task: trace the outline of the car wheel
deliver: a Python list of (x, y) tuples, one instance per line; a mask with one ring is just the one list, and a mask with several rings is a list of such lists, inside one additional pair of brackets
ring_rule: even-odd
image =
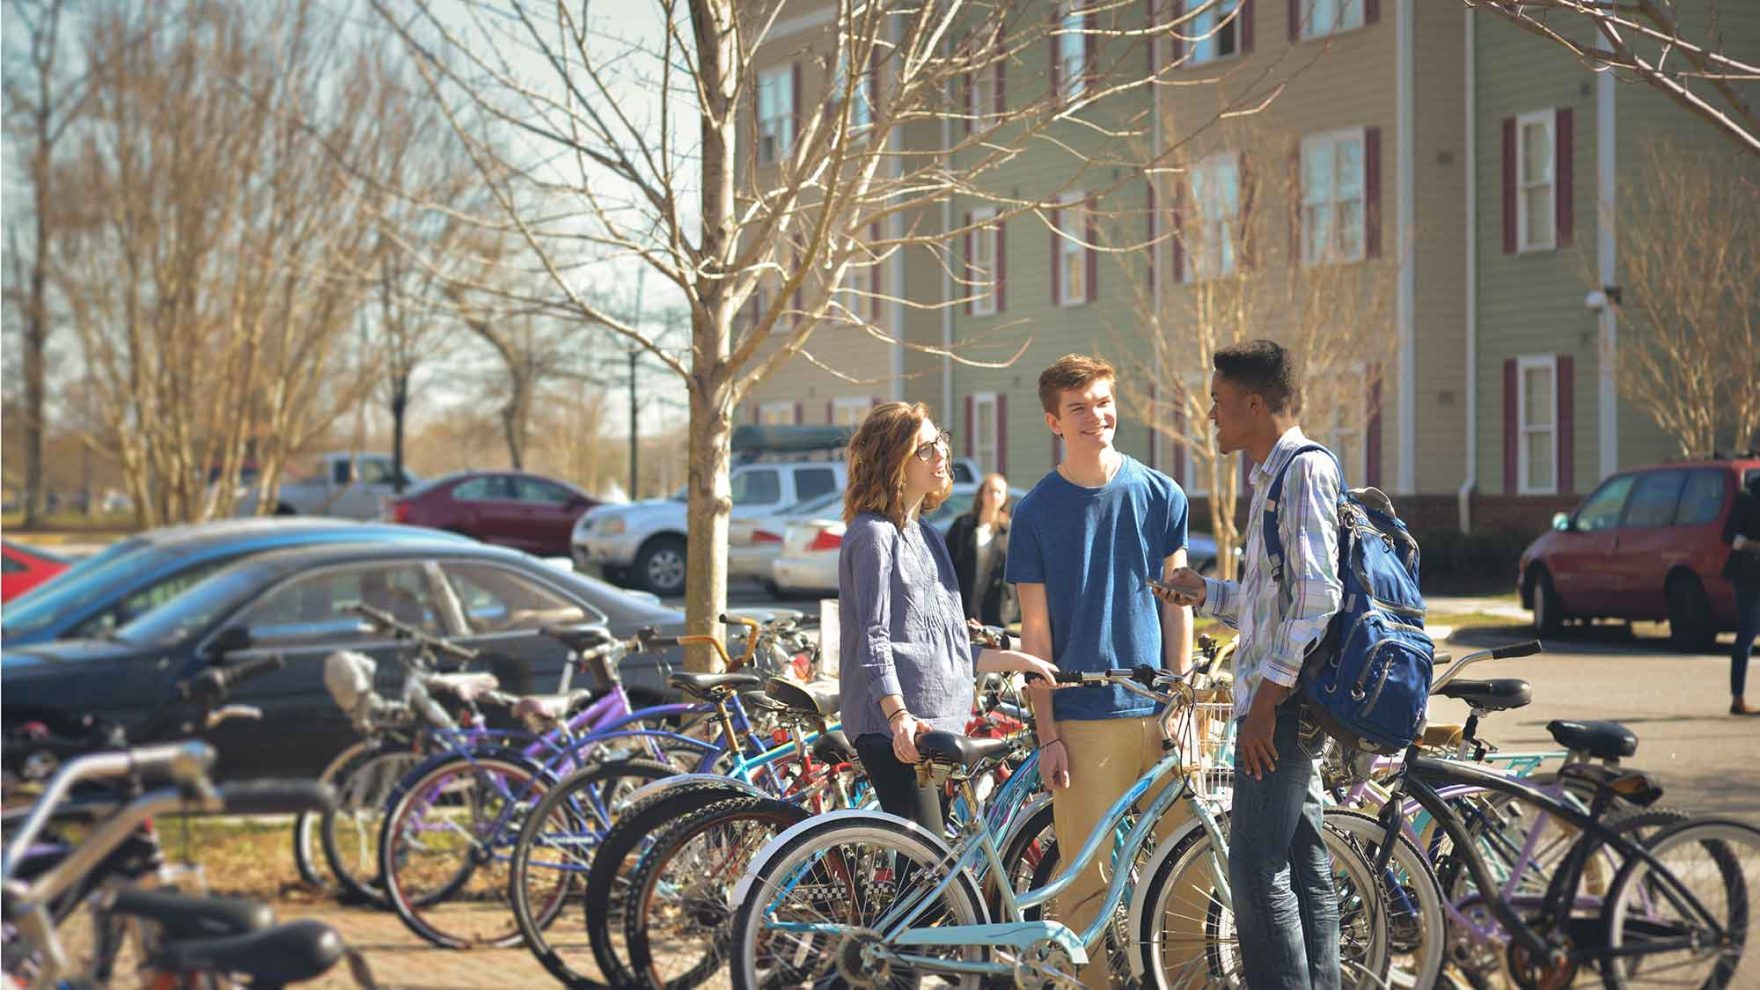
[(657, 537), (647, 542), (638, 553), (634, 568), (635, 576), (647, 589), (662, 597), (675, 596), (683, 592), (686, 575), (686, 543), (677, 537)]
[(1535, 568), (1531, 573), (1533, 626), (1535, 635), (1542, 638), (1560, 636), (1564, 628), (1564, 614), (1550, 575), (1544, 568)]
[(1709, 600), (1699, 580), (1691, 574), (1680, 574), (1670, 580), (1666, 589), (1671, 646), (1682, 652), (1703, 652), (1713, 645), (1716, 635)]

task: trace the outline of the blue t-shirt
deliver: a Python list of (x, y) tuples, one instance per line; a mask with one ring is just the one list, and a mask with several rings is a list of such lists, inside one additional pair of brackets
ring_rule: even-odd
[[(1186, 496), (1174, 480), (1126, 456), (1111, 482), (1099, 488), (1077, 487), (1053, 469), (1020, 501), (1012, 516), (1006, 580), (1012, 583), (1037, 583), (1045, 585), (1055, 663), (1060, 669), (1093, 672), (1142, 664), (1159, 667), (1163, 661), (1159, 606), (1146, 581), (1161, 574), (1164, 559), (1186, 545), (1188, 507)], [(1149, 715), (1156, 709), (1144, 699), (1117, 686), (1106, 688), (1080, 687), (1059, 689), (1054, 695), (1054, 717), (1058, 720), (1094, 720)]]

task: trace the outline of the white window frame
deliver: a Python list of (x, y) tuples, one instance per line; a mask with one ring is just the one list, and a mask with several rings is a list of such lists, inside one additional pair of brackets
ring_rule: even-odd
[(1087, 64), (1087, 13), (1076, 11), (1076, 4), (1070, 0), (1064, 0), (1059, 13), (1059, 34), (1057, 40), (1057, 51), (1059, 74), (1059, 102), (1070, 102), (1087, 94), (1089, 68)]
[[(1182, 34), (1193, 39), (1188, 46), (1187, 64), (1191, 66), (1208, 64), (1241, 56), (1241, 20), (1237, 13), (1244, 0), (1199, 0), (1204, 6), (1199, 9), (1188, 24), (1181, 28)], [(1224, 34), (1231, 39), (1233, 51), (1224, 53), (1219, 51)]]
[[(995, 207), (974, 210), (971, 215), (972, 229), (970, 237), (972, 256), (969, 260), (970, 278), (989, 281), (985, 284), (968, 286), (966, 291), (974, 294), (971, 301), (971, 314), (975, 316), (990, 316), (998, 313), (997, 286), (997, 260), (1000, 254), (1000, 225), (986, 222), (994, 220), (998, 212)], [(980, 248), (988, 247), (987, 257)]]
[(866, 396), (845, 396), (833, 398), (832, 425), (855, 427), (860, 425), (873, 405), (871, 398)]
[[(1522, 253), (1555, 249), (1557, 242), (1558, 153), (1556, 127), (1556, 111), (1549, 109), (1519, 115), (1516, 120), (1515, 132), (1516, 138), (1516, 214), (1518, 251)], [(1551, 152), (1547, 159), (1547, 174), (1542, 178), (1531, 177), (1525, 173), (1527, 165), (1526, 145), (1528, 129), (1536, 124), (1544, 128)], [(1546, 212), (1550, 236), (1542, 242), (1529, 240), (1529, 226), (1528, 191), (1543, 186), (1548, 190)]]
[[(1299, 161), (1302, 206), (1300, 243), (1303, 266), (1355, 263), (1365, 259), (1367, 244), (1367, 207), (1366, 128), (1357, 127), (1303, 137)], [(1329, 170), (1330, 186), (1323, 190), (1310, 187), (1308, 162), (1311, 154), (1326, 154), (1330, 156)], [(1357, 149), (1357, 167), (1355, 195), (1351, 196), (1339, 169), (1340, 149), (1354, 143)], [(1338, 222), (1344, 206), (1356, 202), (1357, 235), (1354, 239), (1354, 251), (1341, 250), (1343, 226)], [(1326, 217), (1327, 244), (1321, 252), (1316, 251), (1310, 231), (1323, 210)]]
[[(1558, 448), (1560, 398), (1556, 354), (1522, 356), (1517, 359), (1517, 466), (1517, 492), (1521, 495), (1558, 495), (1559, 465), (1560, 452)], [(1551, 423), (1543, 426), (1530, 426), (1528, 415), (1528, 371), (1541, 368), (1549, 373), (1553, 395)], [(1532, 470), (1529, 460), (1529, 435), (1544, 433), (1550, 434), (1551, 468), (1551, 485), (1537, 486), (1531, 483)]]
[[(1241, 202), (1239, 156), (1232, 151), (1210, 155), (1193, 166), (1188, 177), (1190, 197), (1198, 226), (1197, 237), (1185, 268), (1187, 282), (1232, 275), (1238, 267), (1238, 246), (1235, 242), (1239, 233)], [(1211, 195), (1209, 185), (1222, 190), (1224, 175), (1229, 176), (1231, 197)]]
[(1301, 39), (1306, 40), (1326, 37), (1359, 29), (1365, 26), (1365, 0), (1303, 0), (1302, 10), (1305, 15), (1301, 29)]
[[(972, 447), (973, 457), (979, 467), (979, 477), (996, 472), (1000, 452), (999, 405), (997, 393), (993, 392), (972, 393)], [(989, 411), (989, 430), (983, 428), (985, 410)]]
[[(775, 68), (762, 70), (758, 74), (756, 106), (757, 128), (756, 158), (759, 165), (770, 165), (787, 158), (791, 151), (794, 138), (794, 69), (792, 63)], [(766, 138), (771, 141), (769, 154), (766, 154)]]
[[(1057, 268), (1059, 308), (1074, 308), (1088, 305), (1087, 258), (1090, 249), (1087, 245), (1089, 211), (1086, 194), (1081, 192), (1071, 192), (1062, 197), (1059, 211), (1057, 247), (1059, 264)], [(1071, 217), (1076, 219), (1075, 233), (1071, 233)], [(1072, 292), (1072, 286), (1079, 281), (1080, 292)], [(1073, 257), (1076, 271), (1072, 274), (1071, 263)]]
[(796, 409), (796, 402), (785, 400), (760, 403), (759, 409), (759, 425), (795, 425)]

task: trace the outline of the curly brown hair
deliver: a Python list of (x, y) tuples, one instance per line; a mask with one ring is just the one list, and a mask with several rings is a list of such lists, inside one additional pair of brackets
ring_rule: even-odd
[[(848, 443), (847, 487), (845, 493), (843, 518), (847, 525), (860, 512), (871, 511), (885, 516), (902, 529), (908, 521), (907, 510), (902, 497), (907, 458), (914, 455), (920, 426), (932, 420), (929, 408), (921, 403), (889, 402), (872, 408)], [(941, 491), (929, 494), (923, 501), (921, 513), (929, 513), (942, 504), (951, 492), (951, 471)]]

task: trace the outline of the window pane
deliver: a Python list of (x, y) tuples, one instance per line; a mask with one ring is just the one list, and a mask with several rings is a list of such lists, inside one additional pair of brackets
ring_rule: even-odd
[(361, 602), (385, 610), (399, 620), (436, 633), (442, 631), (426, 576), (420, 568), (411, 564), (314, 574), (285, 586), (248, 609), (242, 621), (255, 639), (279, 642), (315, 643), (352, 641), (362, 638), (359, 618), (346, 609)]
[(1332, 235), (1332, 212), (1329, 204), (1319, 204), (1305, 208), (1304, 223), (1304, 260), (1311, 264), (1321, 262), (1329, 256), (1328, 246)]
[(731, 488), (733, 504), (738, 505), (775, 503), (781, 499), (780, 481), (777, 471), (773, 469), (746, 470), (732, 479)]
[(1303, 202), (1310, 204), (1328, 202), (1333, 196), (1333, 154), (1330, 144), (1317, 144), (1303, 147)]
[(1553, 383), (1554, 371), (1548, 367), (1530, 367), (1523, 369), (1523, 382), (1525, 403), (1523, 426), (1551, 426), (1554, 421)]
[(1625, 513), (1624, 525), (1638, 527), (1657, 527), (1671, 525), (1674, 521), (1677, 503), (1686, 475), (1685, 471), (1657, 471), (1641, 475), (1636, 482)]
[(231, 562), (230, 560), (221, 560), (198, 565), (131, 594), (124, 599), (115, 611), (114, 625), (120, 627), (173, 599)]
[(804, 468), (795, 470), (796, 499), (802, 501), (819, 497), (836, 489), (836, 480), (834, 470), (827, 468)]
[(20, 573), (27, 569), (22, 564), (9, 557), (0, 558), (0, 565), (3, 565), (3, 572), (7, 574)]
[(445, 567), (446, 577), (459, 601), (468, 626), (473, 633), (491, 633), (519, 629), (535, 629), (542, 625), (577, 623), (587, 618), (581, 608), (558, 593), (508, 569), (484, 565), (458, 564)]
[(1528, 465), (1527, 484), (1530, 490), (1543, 490), (1553, 488), (1555, 484), (1553, 476), (1553, 433), (1549, 430), (1544, 431), (1531, 431), (1525, 434), (1525, 451)]
[(1341, 259), (1354, 259), (1362, 257), (1364, 253), (1364, 205), (1360, 198), (1341, 202), (1338, 206), (1338, 241), (1337, 248)]
[(1551, 180), (1553, 156), (1550, 128), (1543, 121), (1523, 125), (1523, 137), (1522, 182), (1527, 183), (1545, 182)]
[(1634, 476), (1626, 475), (1609, 480), (1588, 499), (1579, 511), (1576, 518), (1576, 529), (1584, 531), (1594, 531), (1612, 528), (1617, 524), (1623, 506), (1633, 484)]
[(359, 480), (368, 484), (390, 484), (394, 478), (390, 462), (373, 459), (364, 459), (359, 462), (358, 470)]
[(1340, 199), (1361, 198), (1364, 186), (1364, 166), (1362, 141), (1357, 138), (1338, 141), (1336, 145), (1336, 194)]
[(1677, 525), (1702, 525), (1716, 521), (1723, 506), (1726, 473), (1715, 470), (1690, 471), (1681, 496), (1676, 521)]
[(349, 461), (345, 459), (340, 459), (333, 462), (331, 466), (333, 483), (339, 486), (349, 484), (351, 475), (351, 466)]
[(515, 483), (516, 498), (523, 501), (560, 505), (566, 504), (572, 497), (570, 492), (560, 486), (536, 479), (523, 477), (514, 479)]
[(1524, 244), (1531, 246), (1551, 245), (1553, 238), (1553, 214), (1550, 184), (1523, 189), (1525, 219)]
[(454, 487), (452, 494), (455, 500), (473, 501), (493, 499), (506, 497), (504, 478), (500, 476), (484, 476), (463, 481)]

